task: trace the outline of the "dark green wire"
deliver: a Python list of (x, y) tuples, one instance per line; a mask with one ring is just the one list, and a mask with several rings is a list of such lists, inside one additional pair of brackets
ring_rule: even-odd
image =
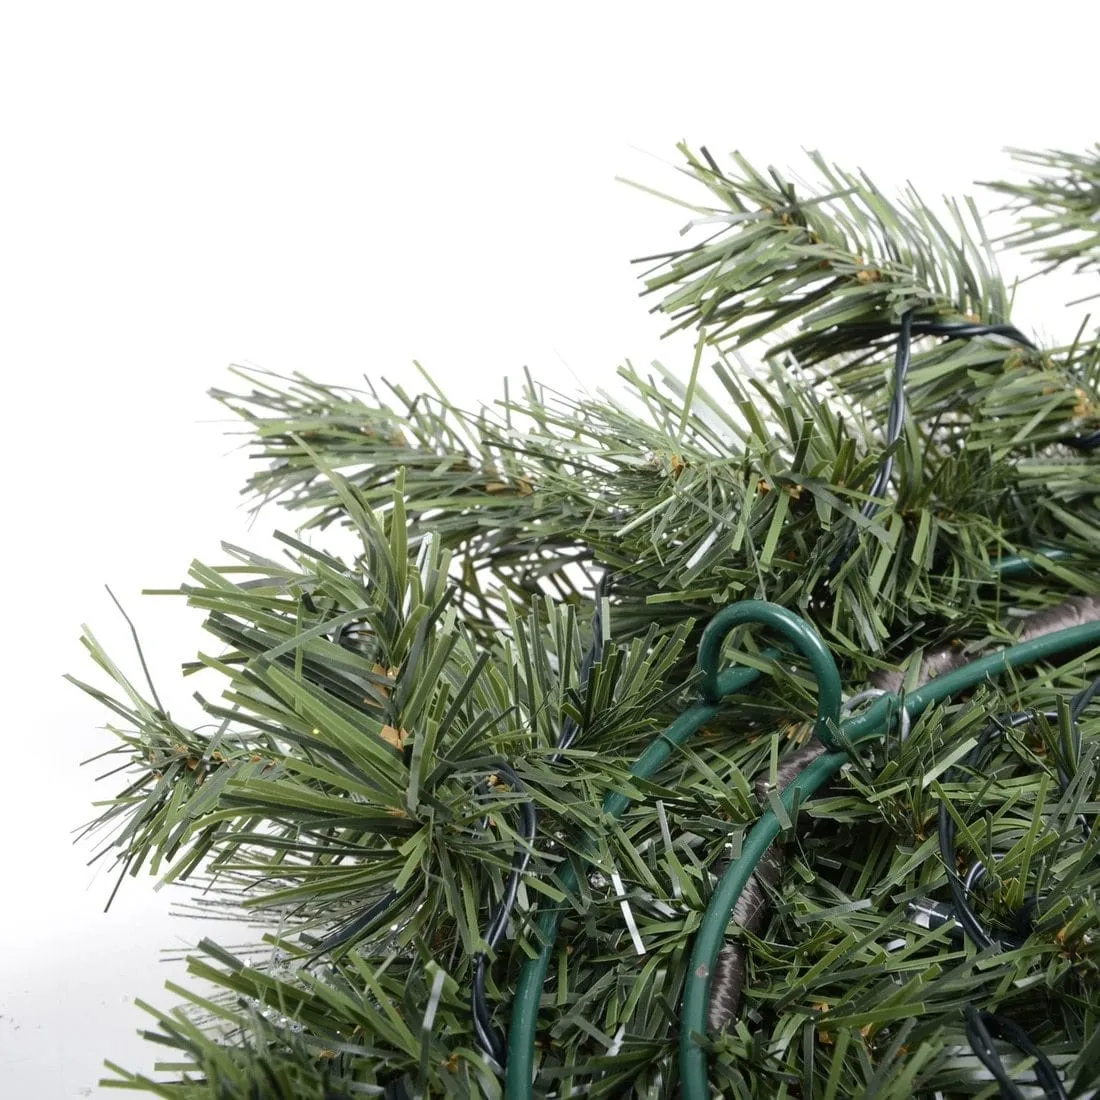
[[(735, 905), (761, 858), (782, 829), (775, 812), (767, 811), (748, 833), (739, 858), (731, 863), (713, 895), (697, 935), (685, 983), (680, 1040), (681, 1094), (683, 1100), (706, 1100), (710, 1096), (707, 1076), (706, 1053), (699, 1040), (705, 1041), (711, 976)], [(912, 721), (931, 706), (1012, 668), (1033, 664), (1069, 650), (1100, 644), (1100, 621), (1053, 633), (998, 651), (942, 676), (906, 695), (885, 695), (860, 714), (841, 723), (841, 739), (854, 746), (887, 733), (903, 707)], [(830, 752), (815, 759), (779, 796), (788, 813), (819, 790), (848, 760), (847, 752)]]
[[(761, 675), (758, 669), (736, 668), (720, 672), (718, 666), (723, 641), (734, 627), (750, 622), (766, 624), (792, 642), (809, 660), (819, 682), (818, 730), (827, 738), (833, 735), (827, 724), (838, 721), (841, 701), (841, 684), (835, 663), (819, 635), (808, 622), (783, 607), (759, 601), (746, 601), (721, 610), (706, 627), (701, 641), (697, 666), (703, 674), (703, 700), (684, 712), (651, 743), (629, 772), (635, 778), (646, 778), (656, 772), (671, 753), (721, 710), (721, 699), (744, 689)], [(537, 956), (525, 963), (518, 982), (509, 1033), (505, 1096), (522, 1100), (531, 1096), (535, 1034), (539, 1002), (560, 923), (567, 907), (563, 904), (544, 910), (539, 921), (539, 938), (543, 945)], [(614, 818), (619, 818), (632, 801), (630, 795), (614, 791), (604, 799), (602, 810)], [(577, 874), (571, 863), (561, 871), (558, 882), (568, 896), (577, 887)], [(774, 658), (774, 650), (764, 654)]]
[(738, 626), (750, 623), (763, 625), (786, 637), (807, 659), (815, 676), (819, 693), (817, 719), (813, 733), (829, 747), (834, 747), (832, 727), (839, 722), (842, 697), (841, 681), (834, 659), (815, 628), (805, 619), (776, 604), (751, 600), (728, 606), (713, 617), (705, 629), (700, 644), (697, 666), (702, 673), (701, 691), (706, 702), (717, 703), (741, 687), (741, 669), (719, 670), (722, 646), (729, 633)]
[[(978, 659), (908, 694), (883, 696), (861, 713), (839, 724), (840, 682), (834, 661), (813, 626), (784, 608), (759, 601), (747, 601), (724, 609), (709, 623), (700, 646), (698, 667), (703, 674), (703, 700), (688, 709), (653, 741), (629, 774), (644, 779), (657, 770), (675, 747), (680, 746), (719, 711), (723, 699), (745, 688), (759, 677), (759, 670), (748, 668), (717, 669), (723, 639), (735, 626), (750, 622), (762, 623), (785, 635), (808, 659), (818, 681), (819, 697), (815, 732), (830, 749), (838, 743), (853, 746), (887, 733), (904, 708), (912, 720), (932, 705), (1013, 667), (1035, 663), (1066, 651), (1100, 643), (1100, 623), (1092, 623), (1043, 636)], [(716, 889), (696, 938), (685, 985), (681, 1017), (680, 1060), (682, 1100), (706, 1100), (709, 1096), (705, 1043), (711, 976), (735, 905), (761, 859), (782, 828), (774, 811), (766, 811), (749, 833), (738, 859), (731, 862)], [(558, 929), (567, 907), (561, 903), (542, 912), (538, 927), (542, 950), (524, 965), (517, 987), (509, 1033), (505, 1097), (509, 1100), (530, 1100), (534, 1070), (534, 1042), (539, 1005)], [(817, 758), (779, 794), (788, 815), (818, 790), (849, 760), (847, 752), (831, 751)], [(630, 795), (614, 791), (604, 799), (603, 811), (617, 819), (631, 802)], [(568, 896), (577, 886), (576, 868), (571, 864), (564, 866), (558, 880)], [(1021, 559), (1005, 563), (1005, 572), (1022, 571), (1032, 566)]]
[(1063, 549), (1042, 547), (1026, 555), (1007, 555), (995, 561), (993, 573), (996, 578), (1007, 578), (1020, 576), (1037, 571), (1041, 559), (1052, 561), (1060, 561), (1071, 560), (1074, 556), (1073, 552)]

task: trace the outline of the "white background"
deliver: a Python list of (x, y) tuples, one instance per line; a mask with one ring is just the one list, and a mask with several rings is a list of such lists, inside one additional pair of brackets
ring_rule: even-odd
[[(615, 182), (616, 175), (685, 193), (674, 169), (677, 139), (799, 168), (801, 147), (818, 147), (843, 165), (864, 167), (887, 188), (911, 178), (927, 196), (1012, 172), (1003, 146), (1084, 148), (1095, 140), (1097, 18), (1093, 4), (560, 3), (555, 5), (315, 3), (22, 3), (6, 3), (0, 16), (0, 356), (4, 374), (4, 687), (0, 969), (0, 1094), (13, 1100), (91, 1095), (105, 1056), (138, 1069), (154, 1057), (134, 1032), (145, 1022), (132, 997), (172, 1005), (160, 951), (198, 938), (196, 925), (169, 916), (172, 892), (128, 880), (109, 915), (102, 912), (112, 882), (70, 834), (117, 785), (77, 762), (109, 746), (105, 713), (60, 678), (67, 671), (104, 684), (76, 641), (85, 621), (127, 669), (137, 671), (125, 626), (102, 587), (109, 583), (138, 624), (162, 697), (184, 715), (196, 684), (175, 672), (202, 642), (199, 617), (177, 599), (140, 597), (141, 588), (178, 585), (192, 557), (218, 561), (219, 538), (265, 548), (280, 515), (263, 513), (250, 532), (238, 493), (249, 467), (205, 391), (231, 384), (230, 361), (354, 384), (364, 373), (417, 384), (410, 362), (418, 358), (452, 393), (490, 398), (525, 365), (563, 390), (608, 383), (623, 358), (688, 367), (683, 345), (661, 342), (628, 260), (675, 244), (686, 213)], [(1062, 290), (1022, 294), (1015, 322), (1038, 336), (1072, 335)]]

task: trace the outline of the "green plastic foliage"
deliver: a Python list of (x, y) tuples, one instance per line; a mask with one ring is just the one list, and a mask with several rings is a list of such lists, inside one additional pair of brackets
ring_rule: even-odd
[(687, 172), (710, 190), (720, 206), (696, 207), (706, 225), (725, 225), (699, 245), (659, 257), (658, 271), (646, 277), (647, 292), (662, 294), (658, 308), (677, 322), (675, 328), (702, 328), (712, 343), (742, 345), (774, 335), (797, 323), (797, 333), (779, 344), (806, 366), (843, 352), (866, 350), (871, 335), (860, 326), (898, 320), (907, 309), (940, 320), (968, 318), (999, 325), (1008, 319), (1008, 297), (973, 203), (947, 202), (940, 215), (911, 189), (897, 202), (889, 201), (865, 174), (847, 172), (829, 164), (820, 154), (810, 154), (817, 179), (809, 188), (792, 182), (774, 169), (759, 173), (740, 154), (733, 154), (730, 172), (723, 171), (705, 149), (697, 156), (681, 144)]
[[(108, 687), (74, 680), (108, 709), (121, 789), (89, 827), (120, 877), (148, 873), (192, 889), (206, 909), (261, 926), (263, 942), (233, 953), (205, 940), (190, 959), (195, 988), (170, 987), (182, 1007), (152, 1013), (150, 1037), (166, 1054), (159, 1073), (113, 1069), (112, 1085), (169, 1097), (499, 1096), (502, 1083), (475, 1048), (467, 1001), (473, 959), (519, 841), (518, 798), (495, 769), (514, 767), (539, 813), (539, 835), (510, 929), (489, 968), (488, 993), (503, 1027), (522, 965), (541, 949), (534, 908), (563, 912), (538, 1013), (536, 1096), (677, 1096), (679, 1005), (694, 936), (715, 886), (714, 861), (736, 850), (759, 812), (752, 778), (807, 735), (817, 698), (805, 659), (744, 628), (723, 645), (724, 660), (764, 672), (755, 688), (727, 699), (699, 733), (631, 772), (649, 744), (704, 688), (691, 671), (705, 624), (728, 603), (764, 599), (807, 617), (826, 640), (849, 694), (884, 667), (916, 672), (922, 651), (955, 641), (979, 651), (1011, 642), (1019, 617), (1098, 589), (1100, 463), (1060, 442), (1100, 421), (1095, 343), (1028, 350), (994, 337), (916, 339), (892, 491), (869, 520), (860, 514), (880, 464), (890, 399), (891, 325), (909, 308), (918, 320), (1017, 323), (973, 205), (932, 209), (911, 193), (893, 203), (867, 180), (816, 159), (813, 187), (685, 150), (687, 170), (717, 205), (692, 207), (712, 236), (656, 259), (646, 284), (673, 325), (701, 332), (690, 371), (623, 366), (616, 394), (570, 398), (528, 379), (488, 409), (458, 408), (425, 376), (426, 393), (351, 389), (237, 369), (244, 391), (213, 394), (243, 419), (258, 465), (245, 491), (260, 504), (281, 503), (302, 523), (276, 561), (227, 544), (223, 564), (194, 563), (178, 593), (203, 614), (208, 641), (185, 670), (208, 722), (189, 729), (85, 632), (84, 642)], [(1027, 1028), (1082, 1097), (1100, 1084), (1100, 837), (1096, 822), (1100, 721), (1088, 711), (1074, 743), (1064, 714), (1003, 738), (982, 775), (960, 782), (952, 771), (991, 715), (1032, 705), (1048, 711), (1098, 673), (1096, 653), (1082, 652), (929, 708), (906, 739), (862, 747), (822, 795), (799, 808), (770, 922), (749, 943), (749, 983), (742, 1020), (708, 1043), (710, 1083), (727, 1097), (992, 1096), (991, 1080), (965, 1043), (960, 1007), (973, 1002), (1007, 1013)], [(991, 956), (907, 920), (910, 899), (946, 896), (934, 822), (944, 801), (955, 819), (960, 861), (996, 867), (979, 902), (990, 921), (1002, 920), (1027, 891), (1042, 897), (1036, 931), (1021, 949)], [(593, 623), (589, 592), (594, 570), (612, 572), (603, 653), (586, 686), (578, 678)], [(582, 731), (558, 760), (553, 745), (567, 717)], [(1034, 566), (998, 577), (991, 563), (1016, 553)], [(849, 547), (828, 598), (821, 598), (829, 563)], [(1086, 157), (1058, 186), (1100, 169)], [(1061, 792), (1056, 764), (1074, 778)]]
[(996, 182), (988, 186), (1009, 197), (1008, 207), (1018, 215), (1019, 228), (1007, 238), (1012, 247), (1023, 248), (1048, 270), (1071, 262), (1079, 273), (1100, 268), (1100, 143), (1083, 154), (1056, 150), (1040, 151), (1010, 150), (1017, 162), (1040, 170), (1039, 174), (1026, 181)]

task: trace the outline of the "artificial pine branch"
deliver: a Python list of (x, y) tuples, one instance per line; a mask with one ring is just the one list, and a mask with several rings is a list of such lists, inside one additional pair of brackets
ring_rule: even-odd
[(994, 189), (1010, 197), (1009, 208), (1016, 213), (1021, 224), (1007, 239), (1010, 246), (1027, 249), (1048, 271), (1067, 263), (1075, 263), (1077, 272), (1090, 271), (1100, 265), (1100, 143), (1083, 154), (1054, 150), (1037, 152), (1017, 149), (1009, 151), (1018, 162), (1042, 170), (1025, 183), (1000, 181), (989, 184)]
[(947, 202), (939, 215), (911, 188), (900, 201), (890, 202), (865, 174), (843, 171), (815, 153), (810, 158), (819, 180), (808, 186), (791, 182), (773, 168), (762, 174), (736, 153), (730, 171), (724, 171), (704, 148), (698, 157), (682, 144), (687, 174), (704, 184), (721, 203), (693, 224), (725, 225), (697, 246), (651, 258), (660, 262), (646, 277), (647, 293), (663, 293), (657, 308), (678, 322), (675, 328), (702, 328), (714, 344), (742, 346), (797, 325), (797, 332), (776, 345), (807, 366), (848, 351), (864, 351), (886, 323), (898, 321), (903, 313), (913, 309), (919, 317), (1004, 324), (1008, 319), (1008, 296), (973, 203)]
[[(948, 644), (977, 653), (1012, 640), (1024, 616), (1097, 591), (1100, 467), (1084, 444), (1100, 419), (1095, 342), (1042, 350), (1011, 324), (1008, 296), (972, 203), (937, 214), (912, 194), (892, 204), (866, 178), (814, 161), (822, 180), (812, 188), (685, 150), (688, 169), (722, 204), (697, 210), (721, 229), (713, 239), (665, 256), (648, 284), (676, 325), (700, 327), (699, 355), (691, 371), (621, 369), (622, 394), (571, 398), (529, 381), (490, 409), (462, 410), (440, 392), (379, 394), (238, 369), (248, 391), (213, 395), (245, 420), (260, 464), (246, 491), (298, 513), (305, 528), (347, 527), (356, 548), (350, 560), (285, 533), (280, 561), (227, 545), (225, 565), (194, 564), (178, 593), (203, 612), (214, 646), (186, 668), (211, 725), (184, 729), (84, 632), (84, 643), (113, 688), (75, 682), (111, 710), (126, 786), (92, 824), (123, 875), (147, 872), (194, 888), (197, 905), (257, 923), (267, 934), (251, 953), (201, 943), (189, 966), (216, 994), (171, 987), (184, 1007), (153, 1014), (152, 1040), (171, 1050), (167, 1082), (114, 1067), (114, 1085), (171, 1097), (497, 1096), (502, 1081), (477, 1046), (466, 997), (489, 917), (523, 839), (518, 804), (530, 798), (539, 821), (509, 932), (488, 963), (487, 993), (503, 1030), (520, 966), (540, 946), (531, 916), (538, 906), (569, 906), (540, 1012), (538, 1096), (677, 1096), (676, 1024), (691, 943), (715, 880), (760, 811), (752, 781), (808, 736), (816, 690), (802, 658), (762, 654), (770, 639), (745, 633), (726, 657), (766, 673), (644, 780), (629, 767), (698, 690), (692, 662), (704, 622), (727, 602), (762, 598), (803, 613), (829, 643), (849, 694), (897, 667), (912, 680), (925, 653)], [(824, 794), (801, 808), (766, 920), (746, 942), (748, 969), (742, 1014), (710, 1043), (710, 1083), (729, 1097), (990, 1096), (992, 1077), (968, 1042), (963, 1006), (985, 1005), (1022, 1025), (1080, 1097), (1100, 1085), (1099, 718), (1087, 709), (1073, 722), (1064, 700), (1097, 675), (1097, 653), (1013, 674), (925, 713), (909, 733), (861, 750)], [(941, 804), (955, 821), (959, 860), (993, 869), (981, 903), (991, 922), (1006, 921), (1028, 891), (1043, 899), (1024, 947), (981, 956), (950, 931), (915, 926), (909, 903), (948, 896), (935, 831)], [(916, 335), (889, 492), (867, 503), (884, 455), (893, 329), (908, 311)], [(993, 716), (1030, 707), (1049, 715), (996, 741), (978, 776), (960, 765)], [(1033, 558), (1033, 570), (999, 577), (992, 563), (1013, 553)], [(606, 573), (606, 616), (594, 616), (586, 593)], [(599, 810), (611, 792), (634, 800), (618, 822)], [(597, 628), (604, 642), (586, 680), (579, 675)], [(560, 878), (570, 862), (583, 869), (575, 893)], [(567, 722), (579, 731), (567, 748), (555, 748)]]

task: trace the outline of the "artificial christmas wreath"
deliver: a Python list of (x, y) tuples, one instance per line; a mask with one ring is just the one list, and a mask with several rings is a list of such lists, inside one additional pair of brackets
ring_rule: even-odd
[[(216, 992), (195, 989), (148, 1034), (172, 1055), (155, 1077), (114, 1067), (113, 1084), (168, 1097), (780, 1097), (1092, 1096), (1100, 1082), (1100, 827), (1098, 821), (1100, 622), (1099, 346), (1085, 320), (1070, 346), (1045, 348), (1009, 315), (1009, 294), (973, 202), (933, 209), (911, 191), (897, 201), (815, 156), (815, 185), (683, 149), (687, 173), (711, 191), (692, 223), (708, 236), (651, 260), (644, 287), (674, 327), (698, 333), (690, 371), (621, 369), (621, 394), (571, 398), (532, 381), (489, 408), (461, 409), (434, 386), (359, 390), (241, 370), (246, 392), (213, 394), (248, 423), (259, 464), (247, 491), (304, 517), (279, 560), (226, 545), (227, 564), (193, 566), (182, 593), (220, 645), (188, 667), (210, 724), (188, 729), (84, 635), (117, 694), (77, 681), (112, 710), (127, 785), (96, 821), (122, 875), (150, 871), (267, 930), (250, 954), (202, 941), (189, 967)], [(1018, 154), (1038, 171), (1027, 184), (995, 184), (1019, 219), (1003, 246), (1033, 248), (1046, 271), (1071, 262), (1087, 277), (1100, 265), (1100, 147), (1083, 156)]]

